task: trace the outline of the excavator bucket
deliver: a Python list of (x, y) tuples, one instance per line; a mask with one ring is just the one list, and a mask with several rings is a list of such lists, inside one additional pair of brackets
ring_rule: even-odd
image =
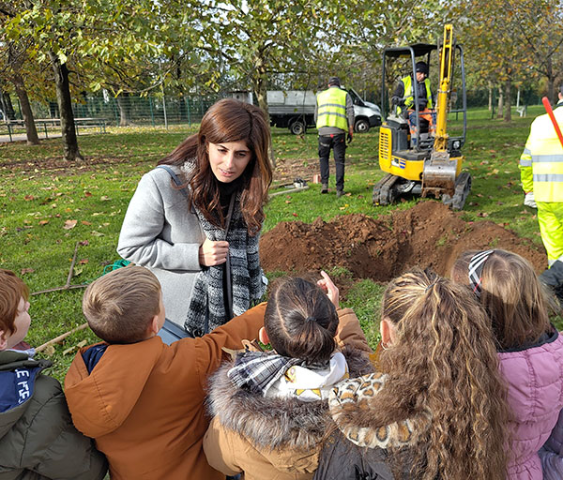
[(454, 194), (457, 171), (457, 160), (451, 160), (448, 152), (444, 151), (442, 152), (433, 152), (430, 159), (426, 161), (424, 165), (422, 183), (422, 196), (425, 197), (429, 195), (439, 198), (444, 194), (452, 196)]

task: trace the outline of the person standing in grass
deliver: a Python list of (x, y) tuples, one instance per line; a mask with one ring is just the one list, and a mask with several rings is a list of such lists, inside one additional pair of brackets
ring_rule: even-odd
[(328, 193), (330, 151), (333, 150), (336, 169), (336, 181), (337, 197), (341, 197), (344, 193), (344, 183), (346, 140), (352, 142), (354, 123), (354, 109), (352, 100), (349, 94), (341, 88), (340, 78), (336, 77), (330, 77), (328, 83), (328, 89), (318, 94), (316, 102), (315, 115), (316, 125), (319, 134), (318, 141), (321, 181), (322, 185), (321, 190), (322, 195)]
[(35, 350), (24, 341), (31, 323), (29, 312), (29, 290), (25, 283), (9, 270), (0, 269), (0, 476), (3, 480), (50, 479), (103, 480), (107, 470), (107, 462), (103, 455), (95, 449), (93, 441), (77, 431), (72, 422), (60, 383), (54, 378), (45, 375), (41, 372), (52, 365), (50, 361), (34, 359)]
[(144, 267), (128, 266), (102, 276), (88, 286), (83, 299), (83, 312), (91, 329), (103, 342), (81, 348), (74, 359), (65, 378), (65, 389), (72, 418), (78, 430), (95, 439), (97, 447), (107, 455), (111, 480), (224, 480), (224, 476), (209, 466), (203, 453), (202, 440), (209, 423), (205, 408), (207, 377), (219, 367), (225, 355), (224, 349), (238, 349), (243, 339), (254, 339), (262, 326), (265, 305), (259, 305), (203, 337), (180, 339), (168, 347), (157, 334), (166, 320), (161, 288), (156, 276)]
[(198, 134), (190, 136), (169, 155), (159, 162), (159, 166), (143, 176), (129, 205), (121, 230), (117, 251), (125, 259), (152, 270), (162, 284), (167, 320), (161, 335), (168, 343), (184, 336), (199, 337), (245, 311), (263, 296), (267, 283), (260, 266), (258, 246), (260, 233), (264, 219), (264, 207), (272, 177), (272, 170), (269, 158), (271, 140), (269, 124), (263, 112), (257, 107), (231, 99), (224, 99), (213, 105), (205, 114)]
[[(548, 113), (537, 117), (532, 123), (529, 136), (519, 162), (522, 185), (525, 194), (524, 205), (538, 209), (538, 220), (541, 237), (547, 254), (548, 264), (548, 269), (540, 276), (540, 280), (551, 287), (559, 298), (563, 301), (563, 148)], [(558, 93), (558, 103), (553, 113), (561, 129), (563, 129), (563, 84)]]

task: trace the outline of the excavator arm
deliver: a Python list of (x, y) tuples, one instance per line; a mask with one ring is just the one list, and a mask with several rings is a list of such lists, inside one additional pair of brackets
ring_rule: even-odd
[(444, 39), (440, 54), (440, 67), (439, 88), (437, 98), (437, 115), (436, 134), (434, 144), (434, 150), (439, 152), (446, 151), (448, 142), (447, 125), (448, 103), (450, 95), (452, 71), (452, 62), (454, 45), (453, 44), (453, 25), (447, 24), (444, 29)]

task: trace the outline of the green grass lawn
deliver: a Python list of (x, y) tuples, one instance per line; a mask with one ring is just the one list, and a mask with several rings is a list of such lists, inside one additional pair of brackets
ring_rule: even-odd
[[(85, 164), (63, 164), (61, 139), (48, 140), (35, 148), (20, 144), (0, 145), (0, 267), (13, 270), (24, 279), (33, 292), (65, 285), (77, 241), (79, 245), (71, 285), (88, 283), (100, 276), (106, 266), (117, 260), (116, 245), (124, 213), (141, 175), (154, 167), (158, 160), (177, 146), (191, 131), (176, 126), (170, 130), (142, 128), (111, 130), (111, 134), (79, 136), (80, 147), (87, 160)], [(507, 224), (520, 235), (541, 244), (534, 210), (523, 207), (523, 195), (519, 182), (518, 161), (533, 117), (541, 112), (541, 107), (531, 107), (526, 118), (517, 117), (510, 123), (488, 118), (486, 110), (472, 111), (464, 154), (466, 158), (464, 168), (473, 176), (473, 189), (465, 207), (465, 219), (473, 221), (485, 219), (501, 224)], [(311, 184), (310, 189), (295, 195), (274, 197), (266, 208), (265, 232), (280, 222), (298, 220), (310, 223), (318, 217), (328, 220), (340, 215), (360, 212), (372, 216), (386, 215), (397, 209), (408, 209), (416, 203), (415, 199), (384, 207), (373, 207), (371, 199), (372, 185), (383, 176), (377, 161), (378, 129), (372, 129), (368, 134), (357, 135), (347, 152), (346, 189), (351, 195), (337, 199), (335, 195), (319, 197), (319, 185)], [(29, 342), (37, 346), (83, 323), (80, 303), (83, 289), (33, 295), (31, 302), (32, 325), (28, 338)], [(293, 136), (287, 130), (273, 129), (274, 154), (280, 166), (287, 159), (307, 165), (317, 165), (317, 139), (314, 131), (302, 137)], [(378, 305), (383, 287), (367, 280), (358, 283), (349, 291), (346, 305), (355, 307), (372, 345), (377, 341), (376, 325)], [(87, 329), (69, 337), (47, 354), (55, 363), (53, 373), (62, 379), (78, 345), (97, 340)], [(452, 114), (451, 131), (459, 131), (461, 123)]]

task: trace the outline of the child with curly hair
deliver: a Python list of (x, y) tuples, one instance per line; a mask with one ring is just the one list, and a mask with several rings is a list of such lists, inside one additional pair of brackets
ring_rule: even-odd
[(468, 289), (430, 272), (415, 269), (391, 281), (383, 295), (380, 328), (383, 348), (380, 355), (378, 373), (345, 381), (334, 388), (329, 400), (329, 409), (337, 427), (325, 442), (315, 479), (331, 480), (352, 479), (388, 479), (458, 480), (463, 478), (497, 480), (506, 480), (506, 459), (504, 447), (508, 414), (503, 383), (499, 370), (497, 354), (487, 316)]

